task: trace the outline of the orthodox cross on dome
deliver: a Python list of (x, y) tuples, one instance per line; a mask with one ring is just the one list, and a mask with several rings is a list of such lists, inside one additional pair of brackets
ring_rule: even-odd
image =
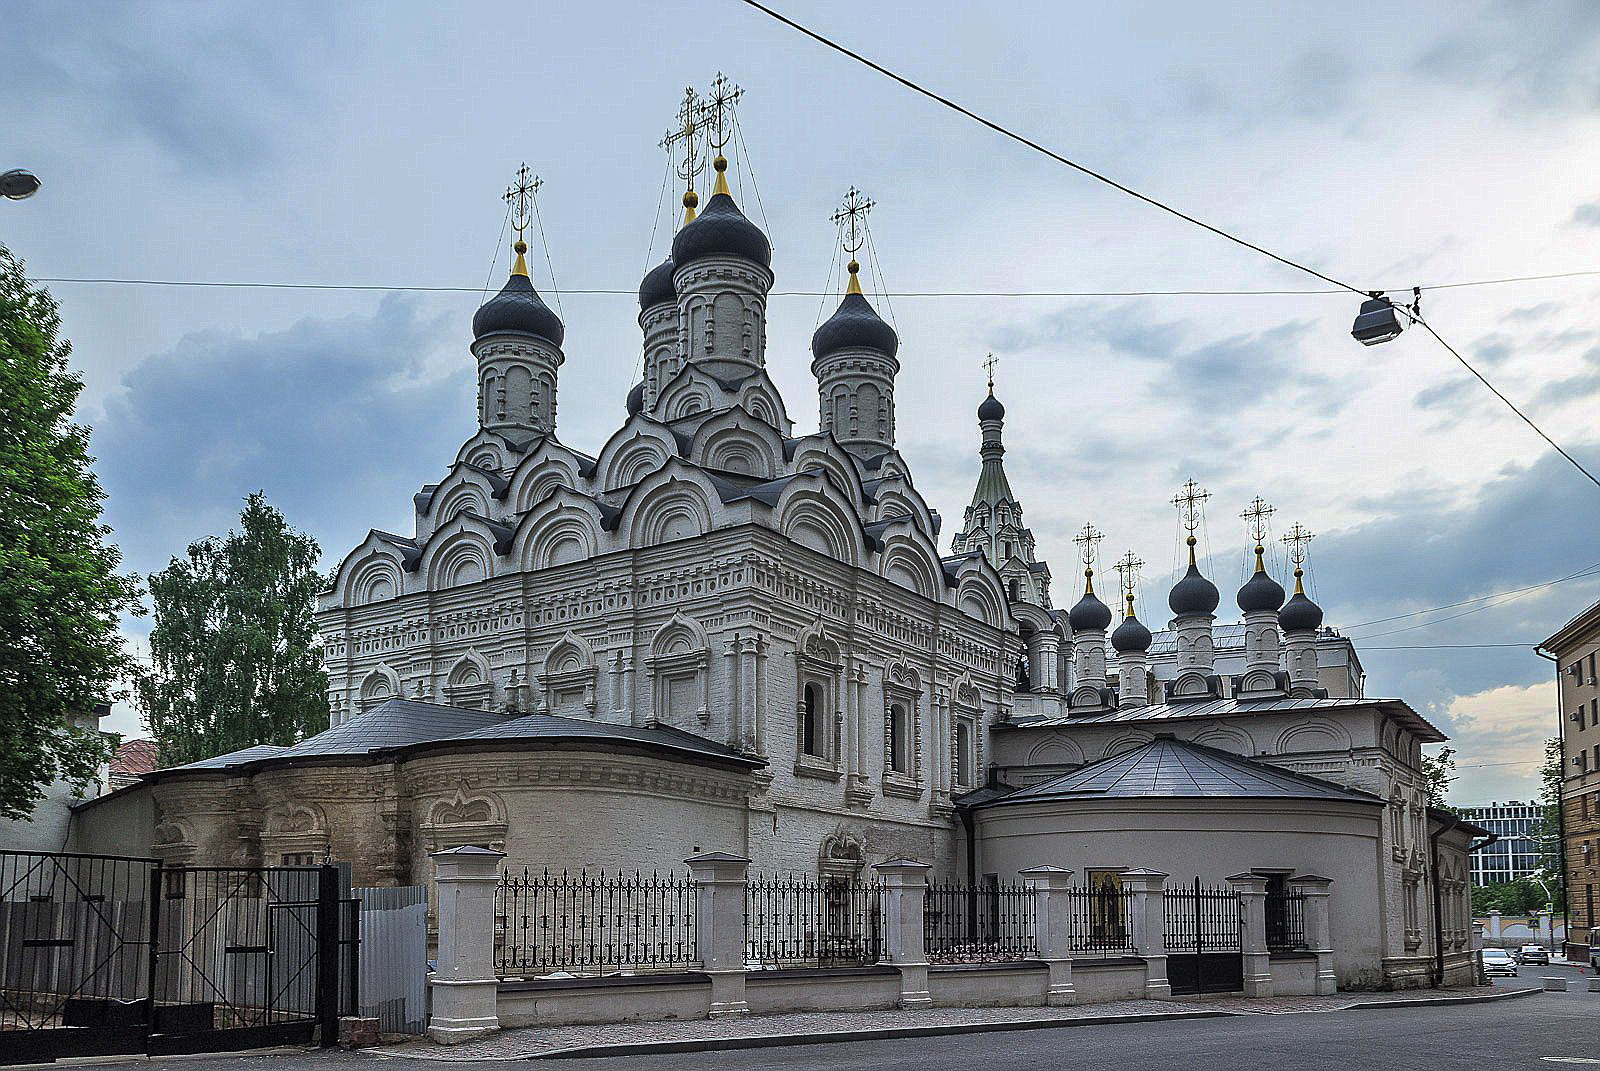
[(1135, 593), (1141, 569), (1145, 563), (1130, 550), (1116, 563), (1115, 568), (1119, 575), (1126, 611), (1126, 616), (1130, 617), (1134, 616), (1134, 607)]
[(1316, 536), (1313, 532), (1296, 522), (1286, 534), (1282, 537), (1282, 541), (1288, 548), (1290, 559), (1298, 568), (1305, 562), (1309, 545)]
[(694, 187), (701, 169), (700, 139), (704, 137), (702, 119), (706, 106), (695, 89), (691, 86), (685, 88), (682, 102), (677, 112), (677, 128), (668, 130), (659, 145), (668, 152), (679, 178), (685, 185), (683, 204), (685, 208), (684, 225), (693, 221), (699, 199)]
[(849, 189), (840, 207), (830, 218), (838, 229), (842, 246), (850, 258), (846, 268), (850, 276), (847, 293), (862, 293), (858, 278), (860, 266), (856, 255), (866, 240), (866, 220), (876, 203), (852, 185)]
[(519, 242), (524, 240), (526, 230), (532, 219), (532, 201), (534, 196), (542, 186), (542, 178), (533, 174), (524, 161), (516, 173), (514, 182), (506, 190), (502, 198), (510, 208), (512, 226), (516, 230)]
[(1171, 501), (1174, 506), (1178, 508), (1181, 521), (1192, 539), (1202, 520), (1204, 503), (1211, 497), (1211, 493), (1198, 485), (1193, 479), (1189, 479)]
[(516, 173), (514, 182), (507, 189), (503, 197), (508, 206), (512, 225), (518, 234), (513, 246), (517, 258), (512, 269), (512, 275), (530, 276), (525, 257), (528, 248), (525, 239), (525, 232), (532, 221), (536, 209), (534, 198), (543, 181), (531, 172), (524, 161)]
[(991, 351), (982, 363), (982, 366), (986, 369), (989, 394), (993, 396), (994, 386), (994, 371), (999, 361)]
[(1105, 535), (1091, 523), (1086, 523), (1072, 541), (1079, 546), (1079, 556), (1085, 567), (1086, 587), (1086, 594), (1092, 594), (1092, 578), (1099, 545)]
[(1268, 504), (1258, 495), (1252, 501), (1240, 517), (1246, 521), (1247, 530), (1257, 545), (1258, 554), (1267, 533), (1270, 516), (1275, 512), (1275, 508)]
[(1204, 503), (1211, 497), (1211, 493), (1201, 487), (1192, 479), (1188, 479), (1172, 500), (1172, 504), (1179, 510), (1181, 522), (1188, 533), (1186, 540), (1190, 568), (1196, 567), (1196, 552), (1197, 538), (1195, 533), (1202, 523)]
[(743, 89), (730, 81), (721, 71), (711, 83), (710, 92), (701, 105), (702, 114), (708, 127), (708, 136), (711, 147), (715, 149), (718, 156), (723, 156), (725, 148), (732, 136), (734, 119), (734, 109), (743, 94)]

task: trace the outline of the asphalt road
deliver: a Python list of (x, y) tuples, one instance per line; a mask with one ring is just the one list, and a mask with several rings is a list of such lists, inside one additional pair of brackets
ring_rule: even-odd
[[(935, 1071), (976, 1068), (986, 1071), (1236, 1071), (1388, 1071), (1392, 1069), (1548, 1069), (1600, 1065), (1600, 993), (1589, 993), (1575, 970), (1557, 969), (1573, 976), (1571, 990), (1480, 1004), (1283, 1015), (1262, 1015), (1111, 1026), (1091, 1026), (876, 1042), (797, 1046), (722, 1052), (537, 1062), (555, 1071), (797, 1071), (871, 1068), (875, 1071)], [(242, 1058), (236, 1055), (141, 1062), (126, 1067), (191, 1071), (485, 1071), (484, 1062), (390, 1059), (332, 1051)], [(1528, 985), (1534, 976), (1526, 975), (1509, 983)]]

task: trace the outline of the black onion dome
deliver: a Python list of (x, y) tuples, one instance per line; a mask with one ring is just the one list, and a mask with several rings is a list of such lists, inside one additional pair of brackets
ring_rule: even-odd
[(645, 384), (642, 380), (630, 390), (626, 400), (627, 410), (630, 417), (638, 414), (644, 408)]
[(897, 355), (898, 337), (892, 327), (882, 320), (862, 294), (848, 292), (834, 314), (815, 331), (811, 344), (814, 358), (818, 359), (840, 351), (861, 349), (872, 350), (890, 357)]
[(1323, 621), (1323, 610), (1301, 591), (1292, 596), (1279, 612), (1278, 616), (1280, 627), (1284, 632), (1314, 630), (1320, 627)]
[(1112, 646), (1119, 652), (1147, 652), (1153, 641), (1152, 632), (1135, 617), (1128, 615), (1110, 636)]
[(741, 212), (729, 194), (719, 193), (713, 195), (696, 219), (679, 230), (672, 243), (672, 260), (678, 268), (703, 257), (719, 255), (732, 255), (754, 261), (765, 267), (771, 267), (771, 247), (766, 235)]
[(502, 332), (512, 332), (533, 335), (560, 346), (564, 338), (564, 324), (544, 302), (526, 275), (512, 274), (501, 291), (478, 309), (473, 318), (473, 330), (475, 339)]
[(1179, 617), (1197, 614), (1212, 614), (1216, 609), (1220, 600), (1218, 589), (1199, 572), (1197, 565), (1191, 563), (1186, 574), (1169, 592), (1169, 606), (1173, 613)]
[(1086, 593), (1069, 611), (1069, 622), (1075, 631), (1092, 630), (1104, 630), (1110, 623), (1112, 616), (1110, 609), (1091, 591)]
[(676, 265), (670, 256), (645, 275), (639, 287), (638, 298), (641, 310), (648, 309), (656, 305), (675, 301), (677, 297), (673, 281), (673, 272)]
[(991, 393), (981, 402), (977, 410), (977, 414), (980, 421), (995, 420), (1000, 420), (1004, 418), (1006, 410), (1002, 403)]
[(1237, 603), (1241, 611), (1246, 613), (1265, 610), (1276, 611), (1284, 604), (1285, 592), (1282, 586), (1263, 570), (1257, 570), (1239, 590), (1236, 597)]

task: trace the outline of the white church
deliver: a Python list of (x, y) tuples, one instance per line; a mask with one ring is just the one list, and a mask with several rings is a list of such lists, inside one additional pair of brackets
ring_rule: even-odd
[[(1015, 880), (1019, 870), (1048, 863), (1091, 876), (1139, 867), (1212, 882), (1237, 873), (1330, 879), (1337, 970), (1343, 987), (1427, 984), (1433, 970), (1466, 971), (1470, 954), (1467, 850), (1477, 832), (1430, 808), (1419, 748), (1445, 737), (1401, 700), (1366, 697), (1358, 654), (1298, 585), (1288, 598), (1257, 547), (1257, 570), (1228, 608), (1194, 556), (1196, 487), (1177, 499), (1190, 531), (1190, 567), (1170, 591), (1165, 628), (1141, 624), (1132, 594), (1103, 603), (1093, 589), (1096, 532), (1084, 531), (1085, 582), (1068, 610), (1052, 607), (1050, 577), (1004, 471), (1004, 407), (991, 391), (977, 408), (978, 480), (960, 532), (946, 532), (896, 445), (899, 338), (864, 293), (853, 257), (843, 300), (811, 339), (816, 408), (793, 413), (768, 374), (768, 296), (775, 280), (768, 236), (734, 202), (721, 153), (703, 212), (691, 187), (669, 257), (644, 276), (638, 295), (644, 378), (626, 392), (626, 420), (590, 453), (562, 440), (559, 410), (565, 325), (533, 286), (520, 236), (508, 281), (473, 317), (470, 351), (478, 370), (478, 430), (416, 498), (412, 531), (374, 531), (343, 559), (320, 607), (333, 727), (291, 747), (260, 746), (146, 777), (155, 853), (175, 863), (352, 862), (357, 885), (428, 882), (433, 850), (473, 844), (506, 852), (507, 866), (672, 869), (697, 852), (746, 855), (755, 871), (850, 876), (886, 859), (930, 862), (937, 878)], [(115, 807), (100, 801), (79, 813), (74, 847), (95, 850), (97, 811), (110, 830)]]

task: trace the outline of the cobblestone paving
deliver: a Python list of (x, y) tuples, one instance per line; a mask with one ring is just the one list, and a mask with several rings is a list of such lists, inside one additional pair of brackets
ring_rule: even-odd
[(1287, 997), (1260, 999), (1233, 997), (1164, 1001), (1130, 1001), (1057, 1008), (993, 1008), (867, 1011), (844, 1013), (805, 1013), (771, 1016), (749, 1016), (727, 1020), (676, 1020), (584, 1026), (511, 1029), (459, 1046), (438, 1046), (423, 1040), (366, 1051), (377, 1056), (443, 1060), (514, 1060), (564, 1048), (693, 1040), (850, 1032), (912, 1026), (962, 1025), (1071, 1020), (1096, 1017), (1206, 1011), (1233, 1014), (1285, 1014), (1339, 1011), (1359, 1003), (1388, 1002), (1485, 994), (1483, 989), (1448, 989), (1391, 993), (1350, 993), (1327, 997)]

